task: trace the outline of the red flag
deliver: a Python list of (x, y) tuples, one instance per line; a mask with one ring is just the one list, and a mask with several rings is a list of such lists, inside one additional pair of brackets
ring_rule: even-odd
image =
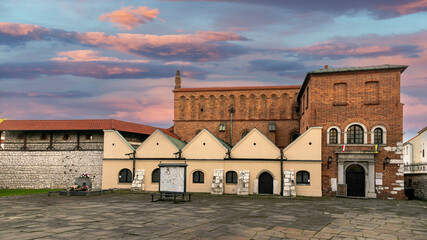
[(342, 152), (345, 152), (345, 144), (343, 144), (342, 147)]

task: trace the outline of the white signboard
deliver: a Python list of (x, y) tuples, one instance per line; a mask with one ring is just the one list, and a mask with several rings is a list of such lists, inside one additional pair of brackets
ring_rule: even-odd
[(183, 167), (167, 166), (163, 166), (161, 167), (160, 168), (160, 192), (173, 192), (184, 193), (185, 191), (185, 168)]
[(377, 177), (376, 181), (376, 185), (382, 185), (382, 179), (378, 179)]

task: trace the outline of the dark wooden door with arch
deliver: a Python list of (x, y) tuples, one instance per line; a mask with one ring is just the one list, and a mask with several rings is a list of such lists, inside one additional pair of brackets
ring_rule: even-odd
[(273, 178), (268, 172), (264, 172), (259, 176), (258, 191), (259, 194), (273, 194)]
[(347, 168), (346, 173), (347, 194), (347, 196), (365, 197), (365, 172), (363, 168), (359, 165), (353, 164)]

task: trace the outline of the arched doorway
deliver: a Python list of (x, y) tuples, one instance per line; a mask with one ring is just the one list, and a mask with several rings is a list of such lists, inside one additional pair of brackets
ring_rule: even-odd
[(258, 193), (261, 194), (273, 194), (273, 177), (268, 172), (264, 172), (259, 176)]
[(346, 171), (347, 196), (350, 196), (365, 197), (365, 172), (363, 168), (359, 165), (353, 164), (348, 167)]

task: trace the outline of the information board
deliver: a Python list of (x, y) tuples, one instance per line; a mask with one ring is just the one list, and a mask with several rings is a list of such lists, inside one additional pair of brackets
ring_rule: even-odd
[(160, 192), (181, 193), (185, 193), (186, 191), (186, 170), (187, 164), (159, 164), (160, 170), (160, 177), (159, 190)]

